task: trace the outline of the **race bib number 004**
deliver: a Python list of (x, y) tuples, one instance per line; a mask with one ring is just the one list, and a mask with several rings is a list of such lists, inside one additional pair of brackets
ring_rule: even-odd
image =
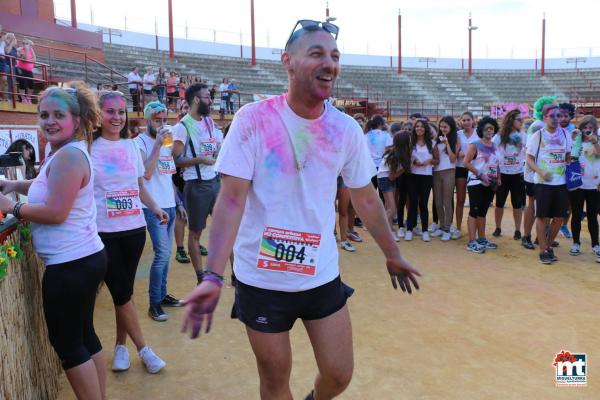
[(122, 191), (106, 192), (106, 205), (108, 218), (122, 217), (127, 216), (137, 215), (141, 214), (141, 204), (138, 190), (126, 190)]
[(261, 238), (257, 268), (262, 269), (276, 271), (297, 273), (297, 274), (313, 276), (316, 274), (316, 266), (321, 238), (320, 234), (295, 231), (270, 227), (266, 227)]

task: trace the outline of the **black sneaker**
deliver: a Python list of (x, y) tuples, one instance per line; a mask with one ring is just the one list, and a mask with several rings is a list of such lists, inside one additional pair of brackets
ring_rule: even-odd
[(314, 390), (312, 390), (305, 398), (304, 400), (314, 400)]
[(355, 216), (354, 222), (354, 226), (357, 227), (362, 227), (363, 225), (363, 224), (360, 218), (356, 217)]
[(190, 263), (191, 261), (186, 252), (184, 248), (178, 248), (175, 255), (176, 261), (178, 261), (180, 263)]
[(495, 237), (500, 237), (501, 235), (501, 230), (500, 228), (496, 228), (492, 235)]
[(148, 312), (148, 315), (155, 321), (162, 322), (167, 321), (168, 317), (166, 313), (163, 310), (160, 304), (155, 304), (157, 305), (150, 305)]
[(551, 248), (547, 250), (547, 251), (551, 258), (552, 262), (554, 262), (558, 261), (558, 259), (554, 253), (553, 249)]
[(208, 249), (202, 245), (200, 243), (199, 247), (200, 245), (200, 252), (202, 256), (207, 256), (208, 254)]
[(520, 231), (518, 230), (517, 229), (514, 233), (513, 239), (516, 240), (521, 240), (522, 236)]
[(181, 307), (181, 305), (180, 300), (177, 299), (169, 294), (167, 294), (160, 304), (163, 306), (170, 307)]
[(541, 263), (546, 264), (551, 264), (552, 262), (552, 258), (549, 252), (547, 251), (543, 251), (545, 252), (540, 253), (539, 258)]
[(531, 238), (530, 236), (526, 236), (522, 238), (522, 243), (521, 243), (524, 248), (531, 250), (535, 249), (535, 247), (533, 243), (531, 242)]
[(555, 241), (553, 241), (551, 246), (554, 248), (559, 247), (559, 242)]

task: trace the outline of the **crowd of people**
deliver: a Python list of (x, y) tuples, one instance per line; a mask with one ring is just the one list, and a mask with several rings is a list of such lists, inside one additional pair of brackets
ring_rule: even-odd
[[(40, 130), (49, 143), (48, 153), (35, 179), (0, 181), (0, 211), (31, 223), (34, 248), (46, 266), (42, 284), (44, 313), (50, 340), (77, 398), (106, 399), (105, 354), (92, 322), (98, 286), (104, 281), (113, 301), (116, 323), (112, 371), (130, 369), (129, 337), (149, 374), (160, 372), (167, 364), (146, 342), (133, 301), (135, 274), (149, 235), (154, 253), (149, 277), (148, 316), (159, 323), (169, 318), (163, 307), (186, 306), (182, 329), (195, 339), (204, 328), (208, 332), (221, 294), (226, 266), (232, 263), (236, 286), (232, 316), (243, 322), (257, 362), (262, 398), (290, 398), (291, 349), (289, 331), (300, 318), (310, 337), (319, 371), (307, 400), (332, 398), (345, 391), (353, 372), (352, 330), (346, 301), (354, 291), (340, 279), (335, 231), (339, 231), (340, 248), (350, 252), (358, 251), (351, 242), (362, 242), (357, 226), (364, 226), (382, 251), (392, 287), (412, 294), (422, 273), (401, 256), (397, 242), (438, 238), (446, 244), (463, 236), (463, 211), (468, 193), (467, 250), (479, 254), (498, 247), (486, 234), (487, 211), (496, 197), (494, 238), (502, 235), (503, 208), (510, 193), (515, 230), (513, 236), (527, 249), (538, 247), (541, 263), (555, 263), (554, 242), (571, 212), (572, 255), (581, 254), (581, 219), (587, 217), (593, 252), (600, 259), (597, 218), (600, 175), (600, 149), (596, 119), (584, 116), (576, 128), (571, 122), (576, 110), (568, 103), (559, 104), (554, 97), (541, 97), (535, 104), (535, 122), (526, 130), (520, 111), (508, 111), (499, 122), (488, 115), (478, 119), (468, 110), (458, 118), (446, 115), (435, 124), (422, 115), (414, 113), (408, 121), (390, 124), (382, 116), (346, 115), (328, 101), (339, 73), (338, 27), (328, 22), (299, 20), (287, 42), (281, 61), (289, 76), (289, 92), (243, 107), (224, 131), (210, 117), (213, 103), (219, 100), (221, 113), (232, 111), (222, 93), (234, 93), (237, 88), (225, 79), (219, 89), (200, 82), (170, 81), (161, 68), (158, 79), (149, 68), (142, 79), (134, 67), (130, 90), (135, 100), (141, 83), (145, 95), (158, 97), (144, 105), (145, 128), (133, 140), (130, 136), (126, 95), (113, 89), (94, 92), (79, 82), (45, 89), (38, 104)], [(168, 292), (168, 275), (174, 240), (177, 261), (191, 264), (198, 285), (182, 301)], [(176, 126), (168, 126), (169, 97), (178, 86), (183, 92)], [(199, 244), (210, 215), (209, 250)], [(29, 195), (26, 204), (5, 195), (14, 192)], [(183, 246), (186, 223), (188, 227), (187, 254)], [(538, 238), (532, 240), (534, 221)]]
[[(185, 99), (185, 92), (188, 87), (197, 84), (209, 85), (208, 80), (197, 77), (187, 76), (180, 76), (177, 72), (172, 70), (168, 74), (161, 66), (156, 74), (152, 66), (145, 67), (145, 73), (141, 77), (138, 67), (133, 67), (127, 76), (129, 93), (132, 101), (133, 111), (141, 111), (141, 95), (146, 103), (156, 100), (166, 105), (169, 110), (176, 111)], [(212, 101), (216, 104), (215, 99), (218, 95), (219, 103), (219, 112), (222, 118), (225, 114), (234, 114), (235, 107), (240, 95), (240, 92), (235, 79), (225, 77), (220, 85), (214, 85), (208, 90)]]
[[(4, 32), (0, 24), (0, 101), (8, 101), (12, 98), (13, 94), (17, 94), (20, 102), (31, 104), (34, 87), (33, 67), (36, 61), (36, 54), (33, 48), (33, 42), (29, 39), (25, 38), (19, 41), (12, 32)], [(15, 82), (17, 86), (14, 88)]]

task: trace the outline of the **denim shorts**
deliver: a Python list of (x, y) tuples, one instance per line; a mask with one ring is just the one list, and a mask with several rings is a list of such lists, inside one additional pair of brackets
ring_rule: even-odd
[(391, 192), (395, 191), (396, 187), (396, 185), (395, 181), (391, 181), (389, 178), (385, 177), (381, 178), (377, 178), (378, 186), (379, 189), (382, 193)]

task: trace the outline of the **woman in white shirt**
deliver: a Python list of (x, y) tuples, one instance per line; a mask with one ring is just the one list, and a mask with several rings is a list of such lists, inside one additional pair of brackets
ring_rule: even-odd
[(94, 330), (93, 315), (97, 289), (105, 274), (107, 257), (95, 225), (96, 209), (93, 192), (94, 173), (88, 151), (92, 139), (91, 132), (98, 125), (100, 118), (95, 98), (92, 92), (84, 86), (68, 87), (63, 88), (50, 87), (41, 94), (39, 106), (39, 120), (41, 131), (49, 143), (51, 152), (45, 160), (36, 179), (23, 181), (0, 181), (2, 193), (17, 192), (28, 196), (29, 203), (24, 204), (0, 195), (0, 211), (5, 214), (11, 213), (17, 218), (31, 222), (33, 246), (46, 266), (42, 282), (42, 294), (45, 319), (51, 344), (56, 352), (76, 397), (97, 400), (105, 399), (106, 365), (100, 341)]
[(595, 260), (600, 263), (600, 251), (599, 238), (598, 213), (600, 209), (600, 193), (598, 190), (600, 183), (600, 145), (598, 141), (598, 124), (595, 118), (591, 115), (583, 118), (578, 127), (580, 132), (576, 132), (576, 134), (581, 134), (583, 142), (579, 156), (579, 161), (582, 168), (582, 187), (568, 192), (572, 211), (571, 226), (571, 230), (573, 238), (573, 243), (570, 250), (570, 255), (579, 255), (581, 251), (581, 245), (580, 238), (582, 214), (585, 208), (588, 228), (590, 234), (592, 251), (599, 259)]
[(409, 178), (409, 205), (407, 226), (407, 230), (405, 234), (405, 241), (412, 241), (413, 231), (417, 223), (417, 209), (419, 209), (421, 220), (422, 236), (422, 240), (427, 242), (431, 240), (427, 229), (429, 216), (428, 206), (429, 196), (431, 192), (433, 179), (432, 176), (433, 170), (433, 166), (438, 164), (438, 160), (434, 158), (433, 152), (432, 133), (429, 124), (424, 120), (417, 120), (414, 125), (411, 134), (411, 145), (412, 149), (411, 160), (411, 174)]
[(116, 315), (116, 344), (113, 362), (113, 371), (121, 371), (129, 369), (130, 363), (126, 343), (127, 335), (132, 339), (148, 372), (157, 373), (166, 365), (146, 344), (139, 323), (135, 306), (132, 299), (135, 274), (144, 247), (146, 236), (146, 224), (142, 210), (142, 203), (150, 209), (158, 219), (164, 223), (168, 223), (168, 216), (154, 201), (147, 192), (143, 183), (144, 169), (140, 153), (135, 143), (129, 138), (125, 97), (119, 92), (107, 91), (99, 93), (99, 101), (102, 115), (101, 126), (95, 131), (91, 154), (95, 173), (94, 192), (97, 209), (97, 224), (99, 234), (105, 246), (108, 257), (107, 273), (104, 279), (112, 297)]
[(456, 220), (456, 230), (451, 234), (452, 239), (459, 239), (461, 234), (464, 207), (466, 198), (466, 191), (468, 172), (463, 161), (469, 148), (469, 144), (479, 139), (475, 127), (474, 115), (471, 112), (467, 111), (461, 115), (460, 120), (462, 128), (456, 133), (461, 144), (460, 152), (457, 155), (456, 170)]
[(500, 169), (502, 185), (498, 187), (496, 195), (495, 220), (496, 226), (493, 236), (498, 238), (501, 234), (501, 224), (504, 212), (504, 208), (509, 192), (511, 196), (511, 204), (513, 208), (513, 214), (515, 230), (513, 238), (520, 241), (522, 237), (520, 229), (522, 221), (525, 193), (524, 175), (526, 135), (522, 132), (523, 119), (519, 110), (512, 110), (505, 114), (501, 126), (499, 134), (495, 135), (493, 140), (498, 149), (500, 161)]
[(441, 227), (432, 233), (432, 237), (441, 236), (441, 241), (448, 241), (451, 237), (450, 230), (453, 217), (453, 202), (455, 183), (455, 170), (457, 154), (460, 149), (460, 142), (457, 136), (457, 126), (452, 116), (444, 116), (439, 123), (439, 134), (436, 140), (434, 148), (434, 158), (438, 159), (439, 163), (434, 167), (433, 178), (433, 189), (435, 201), (434, 203)]

